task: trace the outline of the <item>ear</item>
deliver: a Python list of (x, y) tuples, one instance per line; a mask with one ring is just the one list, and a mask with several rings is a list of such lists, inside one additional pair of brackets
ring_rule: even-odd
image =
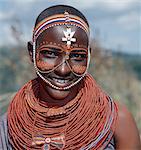
[(30, 59), (33, 63), (33, 45), (32, 41), (29, 41), (27, 44), (27, 48), (29, 53)]

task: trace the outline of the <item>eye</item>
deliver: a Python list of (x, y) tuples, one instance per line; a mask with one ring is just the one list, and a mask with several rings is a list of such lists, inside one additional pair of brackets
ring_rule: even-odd
[(59, 53), (57, 51), (51, 50), (42, 50), (40, 53), (41, 57), (50, 58), (55, 58), (59, 56)]
[(71, 53), (70, 56), (71, 59), (78, 61), (82, 61), (86, 59), (87, 57), (88, 56), (84, 53)]

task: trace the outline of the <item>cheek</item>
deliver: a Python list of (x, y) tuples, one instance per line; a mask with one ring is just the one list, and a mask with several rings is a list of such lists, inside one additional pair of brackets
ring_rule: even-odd
[(39, 70), (43, 71), (47, 71), (51, 70), (55, 67), (56, 61), (55, 59), (49, 59), (45, 57), (44, 58), (41, 54), (40, 56), (40, 53), (37, 53), (36, 58), (36, 64)]
[(73, 60), (71, 61), (70, 61), (69, 65), (70, 63), (70, 67), (71, 67), (73, 72), (79, 75), (83, 75), (86, 71), (87, 67), (87, 60), (87, 59), (80, 62), (78, 60), (78, 62)]
[(52, 70), (53, 69), (55, 65), (53, 63), (49, 63), (42, 61), (38, 60), (40, 61), (36, 61), (38, 62), (36, 63), (39, 70), (46, 71)]
[(73, 72), (74, 72), (80, 75), (85, 73), (87, 67), (86, 66), (74, 65), (73, 67), (72, 65)]

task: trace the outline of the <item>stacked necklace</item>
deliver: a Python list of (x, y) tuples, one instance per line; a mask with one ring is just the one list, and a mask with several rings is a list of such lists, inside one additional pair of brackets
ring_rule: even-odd
[(89, 149), (93, 149), (104, 148), (112, 138), (114, 132), (117, 115), (117, 110), (115, 105), (110, 97), (105, 94), (95, 82), (93, 78), (88, 74), (84, 79), (82, 86), (79, 92), (75, 98), (64, 106), (56, 108), (54, 107), (50, 108), (40, 103), (40, 100), (38, 99), (39, 85), (37, 79), (33, 80), (29, 82), (17, 93), (9, 107), (8, 112), (8, 124), (9, 140), (14, 149), (40, 149), (42, 148), (46, 150), (51, 149), (65, 149), (69, 150), (76, 149), (82, 149), (84, 150)]

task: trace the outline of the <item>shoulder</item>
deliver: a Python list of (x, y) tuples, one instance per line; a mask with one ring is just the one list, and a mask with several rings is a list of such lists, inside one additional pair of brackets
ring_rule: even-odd
[(0, 116), (0, 132), (2, 136), (2, 133), (7, 133), (7, 113), (3, 114), (5, 115)]
[(7, 149), (6, 146), (8, 144), (6, 144), (8, 140), (7, 137), (7, 114), (2, 115), (4, 116), (0, 116), (0, 149)]
[(139, 132), (137, 128), (136, 124), (132, 115), (128, 110), (123, 104), (117, 103), (118, 111), (118, 115), (117, 124), (115, 132), (115, 136), (116, 144), (118, 149), (130, 149), (139, 150), (141, 147), (140, 139), (139, 134)]
[(9, 142), (8, 138), (8, 134), (7, 130), (8, 132), (7, 125), (7, 113), (4, 114), (4, 115), (0, 117), (0, 150), (12, 150), (12, 147), (10, 143)]

